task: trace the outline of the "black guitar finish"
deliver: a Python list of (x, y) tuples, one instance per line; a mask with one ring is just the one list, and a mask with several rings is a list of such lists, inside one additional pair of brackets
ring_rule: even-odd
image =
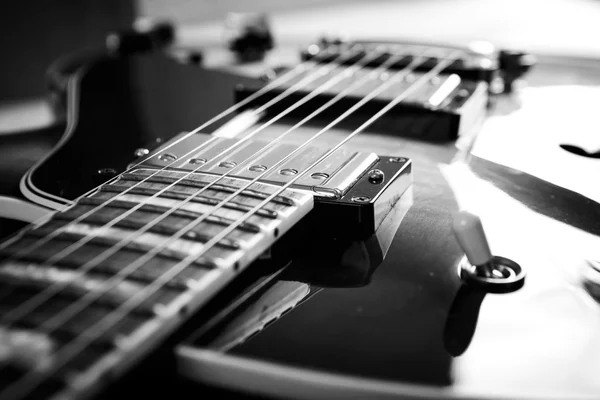
[[(42, 197), (55, 196), (71, 200), (127, 169), (128, 164), (137, 160), (136, 149), (152, 150), (180, 132), (196, 128), (198, 121), (208, 120), (234, 101), (233, 79), (225, 73), (200, 71), (198, 66), (181, 64), (161, 54), (132, 56), (117, 58), (106, 57), (73, 75), (69, 86), (69, 122), (62, 146), (31, 174), (29, 187)], [(225, 122), (226, 118), (210, 127), (209, 133)], [(254, 82), (242, 77), (241, 82)], [(210, 102), (205, 101), (208, 95)]]
[[(294, 260), (279, 281), (298, 281), (309, 286), (311, 295), (298, 307), (257, 335), (230, 350), (229, 354), (281, 363), (285, 365), (397, 382), (448, 388), (455, 383), (454, 367), (466, 354), (480, 360), (487, 357), (485, 347), (468, 348), (476, 336), (479, 316), (494, 317), (484, 309), (489, 296), (463, 286), (454, 269), (463, 255), (451, 231), (451, 215), (458, 208), (451, 190), (436, 164), (450, 162), (457, 151), (453, 142), (430, 142), (394, 135), (390, 132), (370, 131), (356, 139), (355, 147), (410, 157), (414, 163), (414, 204), (402, 223), (383, 264), (371, 270), (363, 284), (348, 286), (331, 280), (325, 286), (318, 276), (301, 275), (306, 265), (323, 256), (324, 252), (314, 242), (304, 258)], [(43, 191), (70, 200), (91, 189), (108, 176), (97, 174), (99, 170), (121, 172), (134, 160), (134, 151), (139, 148), (151, 148), (184, 130), (190, 130), (231, 104), (236, 83), (257, 83), (255, 79), (235, 77), (226, 73), (204, 71), (195, 66), (181, 64), (161, 54), (106, 60), (93, 65), (73, 78), (70, 90), (73, 104), (68, 141), (31, 175), (31, 182)], [(589, 199), (536, 178), (472, 156), (468, 161), (474, 172), (532, 211), (596, 235), (600, 234), (600, 206)], [(327, 140), (332, 143), (360, 123), (360, 118), (340, 125)], [(519, 351), (502, 358), (515, 360), (514, 376), (500, 377), (510, 384), (525, 372), (518, 368)], [(532, 77), (532, 82), (544, 83), (555, 70), (542, 66), (541, 72)], [(145, 371), (142, 380), (163, 375), (163, 370), (159, 367)], [(513, 307), (522, 292), (503, 295)], [(210, 341), (195, 337), (192, 346), (210, 347)], [(298, 142), (315, 128), (309, 127), (294, 136)], [(268, 131), (273, 137), (287, 125), (283, 123)], [(243, 381), (230, 385), (244, 391)], [(199, 380), (192, 371), (185, 370), (186, 376)], [(539, 380), (534, 371), (526, 371)], [(212, 125), (209, 133), (220, 125)]]

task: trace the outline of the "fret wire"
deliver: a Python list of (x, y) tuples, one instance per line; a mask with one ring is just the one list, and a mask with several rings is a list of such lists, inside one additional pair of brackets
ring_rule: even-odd
[[(340, 66), (336, 63), (347, 58), (353, 57), (357, 54), (351, 52), (345, 55), (336, 57), (335, 60), (321, 68), (314, 74), (310, 75), (294, 85), (261, 107), (261, 111), (267, 108), (267, 104), (274, 104), (303, 86), (305, 81), (308, 79), (308, 83), (313, 80), (312, 77), (320, 77), (323, 71), (330, 72)], [(18, 314), (24, 314), (27, 307), (32, 308), (31, 304), (38, 305), (45, 301), (58, 290), (61, 290), (59, 285), (49, 287), (45, 293), (38, 295), (11, 312), (0, 317), (0, 321), (9, 323), (23, 316)], [(330, 83), (337, 78), (333, 78), (275, 117), (255, 130), (244, 138), (247, 140), (262, 129), (308, 101), (335, 83)], [(104, 228), (111, 227), (144, 205), (151, 199), (160, 196), (161, 194), (198, 170), (200, 166), (189, 172), (168, 186), (162, 189), (149, 198), (139, 204), (135, 207), (120, 215), (102, 227)], [(50, 265), (76, 249), (95, 237), (93, 234), (88, 234), (76, 243), (62, 250), (50, 258), (47, 263)], [(81, 267), (80, 272), (83, 274), (93, 268), (93, 258), (88, 264)], [(86, 215), (91, 215), (95, 210), (91, 210), (65, 226), (71, 225), (84, 219)], [(243, 140), (222, 151), (217, 157), (229, 151), (236, 146), (240, 144)], [(199, 193), (209, 188), (219, 180), (217, 180), (210, 183), (197, 193)], [(139, 230), (122, 240), (124, 242), (132, 238), (141, 231)], [(104, 252), (103, 254), (113, 251), (109, 256), (120, 249), (117, 246)], [(137, 185), (134, 185), (121, 194), (125, 193)], [(180, 206), (188, 202), (186, 200), (178, 205)], [(220, 181), (226, 174), (219, 176)], [(164, 218), (170, 214), (163, 214)], [(62, 230), (57, 230), (58, 235)], [(172, 208), (173, 211), (178, 208)], [(334, 63), (334, 67), (330, 66)], [(152, 224), (152, 220), (148, 225)], [(17, 314), (16, 318), (13, 314)]]
[[(96, 323), (90, 330), (92, 334), (81, 335), (62, 349), (57, 357), (59, 366), (54, 365), (51, 369), (56, 370), (79, 352), (87, 347), (103, 334), (102, 333), (116, 324), (132, 309), (136, 307), (141, 295), (141, 302), (146, 300), (152, 292), (144, 297), (144, 292), (151, 290), (159, 290), (164, 283), (158, 281), (167, 281), (181, 270), (185, 268), (198, 256), (203, 254), (219, 240), (228, 234), (234, 229), (236, 224), (241, 224), (250, 217), (259, 209), (266, 204), (273, 198), (283, 192), (312, 168), (328, 157), (339, 148), (361, 132), (399, 103), (408, 97), (408, 95), (421, 86), (430, 79), (438, 74), (449, 65), (448, 61), (438, 64), (431, 70), (416, 81), (408, 88), (331, 149), (324, 154), (303, 171), (247, 213), (234, 224), (225, 230), (203, 246), (203, 250), (197, 254), (193, 254), (171, 268), (156, 281), (131, 298), (122, 306)], [(44, 381), (44, 376), (40, 374), (34, 374), (30, 372), (11, 387), (20, 387), (27, 386), (27, 390), (31, 390)], [(103, 324), (109, 326), (103, 328)]]
[[(168, 148), (189, 136), (196, 133), (227, 115), (252, 101), (302, 72), (307, 67), (305, 62), (295, 68), (259, 90), (252, 95), (215, 117), (167, 147)], [(48, 242), (69, 226), (75, 225), (87, 217), (113, 201), (117, 197), (113, 197), (85, 213), (58, 230), (53, 232), (33, 243), (26, 248), (21, 250), (5, 261), (14, 261), (19, 259), (19, 254), (25, 255), (29, 252)], [(326, 69), (337, 62), (340, 57), (338, 56), (335, 60), (322, 66), (304, 78), (298, 83), (256, 110), (252, 112), (258, 114), (301, 88), (304, 84), (308, 84), (312, 81), (322, 76), (322, 70)], [(160, 173), (166, 170), (178, 160), (174, 161), (149, 175), (140, 181), (130, 187), (121, 194), (125, 194)], [(198, 170), (202, 166), (199, 166), (148, 199), (147, 200), (157, 197), (163, 192), (167, 190)], [(27, 232), (28, 228), (24, 228), (21, 232), (10, 239), (0, 244), (0, 249), (5, 248), (20, 238), (23, 234)], [(96, 188), (79, 197), (72, 206), (66, 208), (63, 212), (77, 205), (76, 201), (94, 192), (98, 189)], [(36, 227), (50, 220), (52, 216), (42, 218)], [(181, 157), (185, 157), (197, 151), (202, 145), (191, 150)], [(129, 211), (132, 213), (146, 203), (141, 203)], [(129, 172), (146, 160), (144, 160), (134, 166), (123, 173)], [(119, 180), (120, 175), (110, 180), (105, 184)], [(81, 245), (85, 244), (85, 237), (78, 243)], [(221, 152), (225, 153), (234, 147), (235, 145)], [(285, 76), (288, 79), (282, 80)], [(296, 72), (291, 75), (290, 72)], [(122, 218), (127, 217), (124, 214)], [(115, 223), (119, 221), (111, 221)]]
[[(167, 145), (162, 151), (164, 151), (216, 122), (234, 112), (284, 83), (292, 79), (306, 70), (307, 68), (314, 69), (317, 65), (312, 65), (310, 61), (305, 61), (269, 83), (253, 94), (220, 113), (206, 122), (185, 135), (181, 138)], [(18, 234), (0, 243), (0, 249), (5, 248), (20, 238), (22, 233), (26, 231), (29, 227), (26, 227)], [(119, 179), (120, 175), (132, 171), (153, 156), (148, 156), (122, 173), (106, 182), (105, 184), (113, 182)], [(46, 238), (40, 239), (40, 244), (33, 243), (30, 248), (24, 249), (23, 252), (28, 252), (52, 239), (52, 235)], [(146, 177), (146, 179), (165, 171), (179, 160), (175, 160)], [(67, 210), (76, 205), (77, 200), (88, 196), (94, 192), (96, 187), (75, 199), (73, 204), (61, 211)], [(36, 221), (33, 225), (38, 226), (48, 221), (52, 216), (45, 216)], [(90, 214), (96, 211), (112, 201), (112, 198), (89, 212)], [(199, 145), (181, 157), (185, 157), (197, 151), (203, 145)], [(330, 45), (323, 50), (330, 52), (334, 46)], [(253, 110), (253, 115), (256, 115), (263, 111)], [(146, 180), (142, 180), (131, 188), (141, 184)], [(334, 60), (326, 65), (336, 62)], [(73, 224), (79, 222), (73, 220)], [(15, 255), (11, 258), (15, 261)]]

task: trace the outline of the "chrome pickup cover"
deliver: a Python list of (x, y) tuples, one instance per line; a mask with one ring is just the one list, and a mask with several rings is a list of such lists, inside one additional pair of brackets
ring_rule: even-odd
[[(172, 169), (217, 175), (227, 174), (230, 178), (239, 178), (251, 180), (259, 176), (296, 150), (298, 146), (284, 143), (276, 143), (264, 151), (260, 151), (268, 146), (270, 142), (259, 140), (245, 140), (221, 138), (203, 134), (195, 134), (184, 137), (171, 147), (151, 154), (139, 167), (163, 168), (167, 166)], [(308, 168), (326, 152), (322, 148), (306, 146), (287, 160), (262, 176), (260, 182), (283, 185), (308, 169), (308, 172), (295, 181), (292, 187), (313, 192), (313, 194), (326, 197), (337, 198), (342, 197), (367, 170), (378, 161), (378, 156), (373, 153), (354, 152), (341, 148), (314, 167)]]

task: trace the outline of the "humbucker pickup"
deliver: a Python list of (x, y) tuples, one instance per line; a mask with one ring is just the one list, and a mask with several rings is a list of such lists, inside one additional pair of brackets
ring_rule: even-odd
[[(410, 159), (393, 156), (379, 156), (373, 153), (355, 152), (340, 148), (324, 161), (311, 168), (292, 184), (291, 188), (310, 193), (315, 197), (313, 215), (328, 222), (319, 232), (337, 237), (350, 235), (356, 239), (364, 239), (374, 234), (397, 202), (412, 184), (412, 165)], [(224, 175), (223, 181), (234, 179), (248, 182), (261, 175), (257, 182), (270, 185), (281, 186), (289, 182), (315, 162), (324, 151), (319, 147), (308, 146), (274, 169), (275, 163), (296, 149), (295, 144), (277, 143), (259, 155), (252, 156), (268, 144), (264, 141), (221, 138), (203, 134), (186, 135), (167, 149), (153, 153), (139, 165), (138, 174), (150, 174), (153, 169), (168, 167), (168, 171), (157, 177), (149, 178), (149, 182), (168, 179), (175, 180), (186, 173), (195, 172), (186, 179), (199, 181)], [(198, 148), (195, 152), (189, 154), (189, 148)]]
[[(337, 115), (355, 104), (389, 79), (398, 74), (403, 74), (403, 77), (357, 110), (357, 114), (372, 115), (401, 93), (410, 89), (418, 80), (427, 79), (426, 84), (420, 84), (406, 99), (392, 108), (378, 123), (399, 135), (422, 139), (447, 140), (475, 132), (479, 129), (486, 114), (491, 95), (511, 90), (513, 82), (526, 74), (535, 61), (532, 56), (519, 52), (497, 51), (488, 43), (478, 43), (470, 48), (404, 43), (357, 41), (323, 40), (307, 47), (301, 54), (303, 60), (317, 64), (339, 64), (340, 68), (328, 70), (319, 78), (302, 85), (309, 72), (300, 74), (257, 100), (247, 102), (246, 108), (256, 108), (298, 85), (303, 86), (269, 109), (268, 113), (276, 115), (310, 93), (319, 92), (315, 99), (291, 114), (299, 115), (314, 111), (337, 96), (344, 95), (320, 115)], [(236, 101), (243, 101), (265, 86), (236, 86)], [(423, 76), (443, 60), (450, 62), (440, 74), (428, 79)], [(344, 78), (328, 88), (327, 83), (344, 74)], [(348, 91), (353, 85), (357, 88)]]

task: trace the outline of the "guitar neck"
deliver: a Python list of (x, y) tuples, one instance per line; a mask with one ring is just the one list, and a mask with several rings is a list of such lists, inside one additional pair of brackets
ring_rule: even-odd
[[(2, 376), (2, 385), (15, 388), (37, 386), (37, 394), (45, 396), (64, 391), (89, 392), (107, 371), (122, 370), (157, 343), (268, 248), (312, 208), (312, 195), (293, 190), (286, 190), (274, 197), (242, 223), (237, 223), (243, 216), (278, 190), (278, 186), (256, 183), (229, 201), (222, 201), (249, 182), (230, 177), (207, 187), (217, 176), (184, 173), (174, 171), (141, 169), (123, 175), (113, 182), (106, 184), (65, 211), (55, 214), (47, 221), (24, 231), (1, 247), (0, 286), (2, 292), (0, 338), (7, 348), (0, 358), (0, 364), (10, 371)], [(227, 228), (232, 231), (218, 240), (213, 240)], [(214, 246), (206, 246), (212, 239)]]

